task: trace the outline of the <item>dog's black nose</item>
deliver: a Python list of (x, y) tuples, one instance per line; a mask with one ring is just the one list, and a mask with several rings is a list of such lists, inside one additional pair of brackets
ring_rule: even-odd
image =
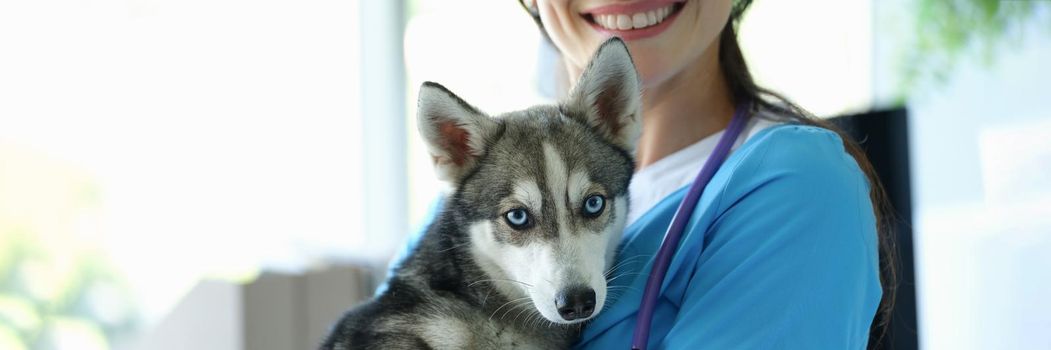
[(563, 319), (569, 321), (586, 318), (592, 315), (594, 311), (596, 300), (596, 296), (594, 290), (585, 286), (576, 286), (565, 289), (557, 295), (555, 302), (556, 308)]

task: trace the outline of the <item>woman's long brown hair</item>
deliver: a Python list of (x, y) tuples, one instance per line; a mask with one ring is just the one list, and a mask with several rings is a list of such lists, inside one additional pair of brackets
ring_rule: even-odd
[[(869, 348), (878, 348), (888, 329), (894, 303), (898, 277), (897, 272), (897, 257), (896, 236), (893, 230), (894, 216), (884, 188), (867, 156), (859, 145), (839, 128), (800, 107), (782, 95), (757, 85), (754, 80), (739, 46), (736, 31), (741, 18), (753, 0), (735, 0), (730, 18), (727, 22), (719, 38), (719, 65), (735, 105), (740, 101), (753, 101), (753, 111), (764, 110), (774, 112), (755, 115), (776, 115), (785, 121), (828, 129), (838, 134), (843, 141), (844, 148), (856, 161), (868, 180), (870, 187), (870, 196), (876, 220), (879, 249), (880, 278), (883, 292), (878, 311), (870, 327)], [(531, 15), (545, 37), (548, 37), (538, 13), (523, 0), (519, 0), (520, 5)]]

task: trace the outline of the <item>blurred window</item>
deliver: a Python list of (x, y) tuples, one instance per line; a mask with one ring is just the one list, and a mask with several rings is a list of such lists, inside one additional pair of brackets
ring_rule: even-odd
[[(103, 342), (123, 325), (122, 307), (136, 308), (148, 324), (158, 318), (203, 275), (249, 278), (262, 266), (297, 269), (325, 256), (375, 256), (374, 242), (362, 232), (362, 186), (358, 3), (354, 1), (140, 0), (38, 0), (0, 2), (0, 244), (0, 349), (18, 348), (17, 343), (62, 344), (85, 350)], [(39, 337), (59, 328), (59, 335)], [(116, 316), (100, 310), (118, 310)]]

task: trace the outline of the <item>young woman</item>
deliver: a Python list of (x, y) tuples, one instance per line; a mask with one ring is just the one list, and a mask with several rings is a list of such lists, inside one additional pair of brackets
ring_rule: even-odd
[(644, 84), (643, 130), (636, 149), (637, 170), (630, 188), (631, 201), (628, 223), (610, 280), (611, 302), (585, 327), (577, 349), (626, 349), (631, 342), (644, 286), (657, 250), (680, 201), (738, 108), (751, 118), (730, 155), (706, 187), (667, 271), (650, 327), (649, 348), (671, 349), (726, 348), (858, 349), (879, 338), (883, 324), (873, 319), (889, 310), (893, 272), (890, 263), (891, 242), (884, 223), (882, 190), (868, 163), (856, 145), (779, 96), (755, 85), (736, 41), (735, 24), (749, 4), (749, 0), (519, 0), (561, 55), (567, 77), (578, 77), (597, 47), (609, 36), (619, 36), (627, 42)]
[(649, 342), (650, 348), (859, 348), (868, 346), (871, 328), (874, 341), (882, 334), (882, 322), (872, 322), (878, 311), (889, 311), (893, 271), (890, 264), (891, 238), (882, 219), (885, 206), (879, 183), (858, 147), (776, 94), (761, 89), (753, 82), (737, 42), (734, 26), (751, 1), (747, 0), (526, 0), (521, 2), (560, 53), (569, 77), (577, 77), (600, 42), (613, 34), (627, 40), (644, 85), (643, 133), (637, 146), (637, 171), (631, 186), (631, 208), (619, 258), (612, 289), (621, 289), (622, 295), (587, 327), (577, 347), (600, 349), (623, 347), (630, 342), (649, 264), (685, 191), (739, 105), (749, 109), (752, 118), (736, 149), (707, 187), (669, 269), (653, 320)]

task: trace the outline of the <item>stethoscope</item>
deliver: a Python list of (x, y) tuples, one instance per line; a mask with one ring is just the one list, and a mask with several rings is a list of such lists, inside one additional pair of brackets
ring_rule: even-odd
[(713, 152), (704, 164), (682, 200), (667, 230), (657, 254), (645, 287), (640, 307), (638, 311), (632, 342), (632, 350), (644, 350), (648, 341), (653, 314), (663, 281), (673, 255), (678, 246), (685, 228), (704, 189), (727, 157), (733, 145), (744, 128), (748, 118), (749, 103), (741, 103), (737, 107), (733, 116), (724, 133), (720, 138)]

